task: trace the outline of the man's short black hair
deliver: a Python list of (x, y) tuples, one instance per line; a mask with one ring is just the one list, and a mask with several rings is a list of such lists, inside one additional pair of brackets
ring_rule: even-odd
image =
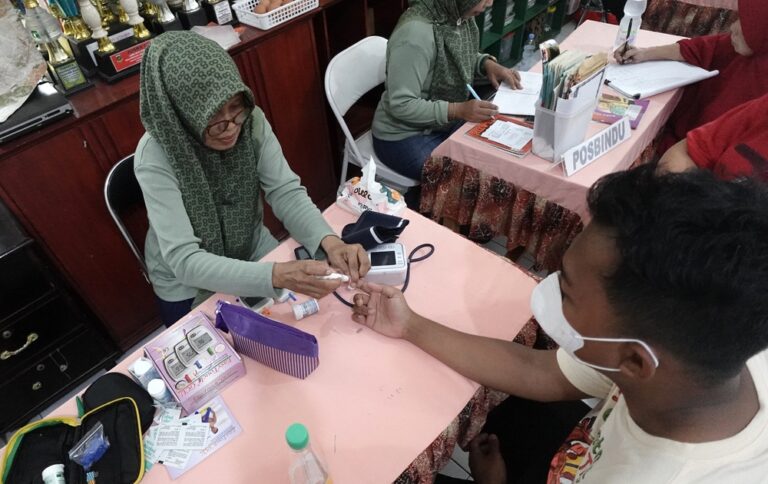
[(750, 179), (723, 181), (704, 171), (657, 175), (653, 164), (605, 176), (592, 187), (587, 197), (593, 222), (613, 232), (620, 259), (614, 272), (605, 278), (605, 288), (610, 302), (620, 316), (628, 337), (636, 337), (661, 346), (674, 353), (696, 373), (715, 381), (735, 375), (750, 357), (768, 347), (768, 187)]

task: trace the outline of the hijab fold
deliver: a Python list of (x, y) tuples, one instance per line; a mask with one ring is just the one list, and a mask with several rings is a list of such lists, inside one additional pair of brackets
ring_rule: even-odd
[(169, 32), (155, 38), (146, 51), (141, 65), (140, 88), (140, 116), (145, 129), (162, 147), (178, 181), (183, 202), (192, 227), (202, 249), (213, 254), (241, 260), (249, 260), (253, 245), (254, 227), (261, 223), (262, 211), (257, 170), (258, 140), (254, 139), (254, 123), (264, 122), (263, 117), (250, 116), (243, 125), (236, 145), (225, 152), (208, 149), (203, 143), (206, 128), (212, 117), (236, 94), (242, 93), (246, 106), (254, 107), (253, 94), (243, 82), (231, 56), (215, 43), (192, 32)]
[(398, 23), (400, 25), (415, 19), (431, 23), (433, 27), (436, 49), (436, 58), (430, 90), (430, 99), (457, 102), (466, 101), (468, 95), (466, 85), (473, 82), (475, 64), (479, 48), (479, 30), (474, 18), (462, 19), (463, 14), (478, 4), (482, 0), (412, 0), (411, 5), (401, 17)]

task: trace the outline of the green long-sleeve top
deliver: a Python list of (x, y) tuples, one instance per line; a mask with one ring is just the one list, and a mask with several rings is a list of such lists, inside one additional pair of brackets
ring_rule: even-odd
[[(156, 140), (146, 133), (140, 140), (135, 153), (134, 170), (144, 196), (149, 222), (145, 246), (145, 261), (154, 291), (162, 300), (179, 301), (195, 297), (199, 289), (241, 296), (257, 296), (276, 297), (275, 289), (272, 285), (273, 262), (259, 262), (260, 258), (277, 246), (277, 241), (259, 219), (255, 224), (250, 260), (236, 260), (207, 252), (200, 247), (201, 239), (195, 235), (184, 205), (177, 178), (162, 148)], [(258, 178), (267, 203), (292, 236), (314, 254), (323, 238), (334, 233), (308, 195), (299, 178), (288, 166), (279, 144), (268, 123), (254, 121), (254, 138), (259, 141), (256, 154)], [(254, 116), (263, 114), (257, 109)]]
[[(428, 99), (436, 57), (436, 49), (432, 23), (415, 19), (398, 26), (389, 40), (387, 49), (385, 90), (375, 112), (372, 128), (373, 135), (382, 140), (398, 141), (423, 132), (446, 126), (448, 122), (448, 101)], [(477, 53), (475, 64), (475, 74), (479, 76), (486, 75), (482, 64), (489, 54)]]

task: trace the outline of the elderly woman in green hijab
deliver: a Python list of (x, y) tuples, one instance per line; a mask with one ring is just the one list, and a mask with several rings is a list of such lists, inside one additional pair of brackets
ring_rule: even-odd
[(475, 77), (487, 76), (496, 89), (503, 80), (514, 88), (521, 88), (519, 73), (501, 66), (491, 55), (479, 53), (479, 31), (474, 18), (492, 5), (493, 0), (413, 0), (400, 19), (388, 43), (387, 52), (387, 74), (384, 91), (375, 114), (372, 129), (374, 150), (378, 158), (386, 165), (409, 178), (420, 179), (423, 165), (429, 154), (457, 128), (461, 121), (482, 122), (496, 114), (498, 108), (492, 103), (468, 98), (467, 84), (471, 84)]
[[(347, 245), (336, 236), (287, 164), (277, 140), (262, 111), (255, 105), (252, 92), (242, 81), (231, 57), (215, 43), (191, 32), (170, 32), (157, 37), (146, 51), (142, 63), (140, 83), (140, 111), (146, 132), (139, 142), (135, 155), (135, 172), (146, 202), (149, 224), (145, 247), (145, 260), (164, 323), (169, 326), (215, 291), (246, 297), (277, 297), (279, 289), (287, 289), (317, 298), (324, 296), (337, 288), (341, 281), (319, 279), (333, 268), (349, 275), (354, 284), (370, 267), (368, 256), (360, 245)], [(313, 253), (323, 248), (331, 265), (317, 261), (259, 262), (260, 258), (277, 246), (277, 241), (263, 224), (262, 192), (265, 200), (293, 237)]]

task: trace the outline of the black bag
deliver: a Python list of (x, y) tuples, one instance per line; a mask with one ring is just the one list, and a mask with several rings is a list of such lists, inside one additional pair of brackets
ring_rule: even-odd
[(52, 417), (33, 422), (18, 430), (8, 442), (3, 462), (1, 482), (11, 484), (42, 484), (42, 471), (53, 464), (64, 464), (67, 484), (86, 484), (86, 474), (83, 468), (69, 459), (68, 452), (88, 431), (100, 422), (110, 445), (102, 457), (92, 466), (91, 471), (97, 472), (96, 483), (125, 484), (138, 483), (144, 476), (143, 432), (151, 425), (154, 415), (153, 402), (148, 393), (124, 374), (108, 373), (95, 381), (83, 394), (83, 400), (86, 411), (81, 418), (71, 417)]

